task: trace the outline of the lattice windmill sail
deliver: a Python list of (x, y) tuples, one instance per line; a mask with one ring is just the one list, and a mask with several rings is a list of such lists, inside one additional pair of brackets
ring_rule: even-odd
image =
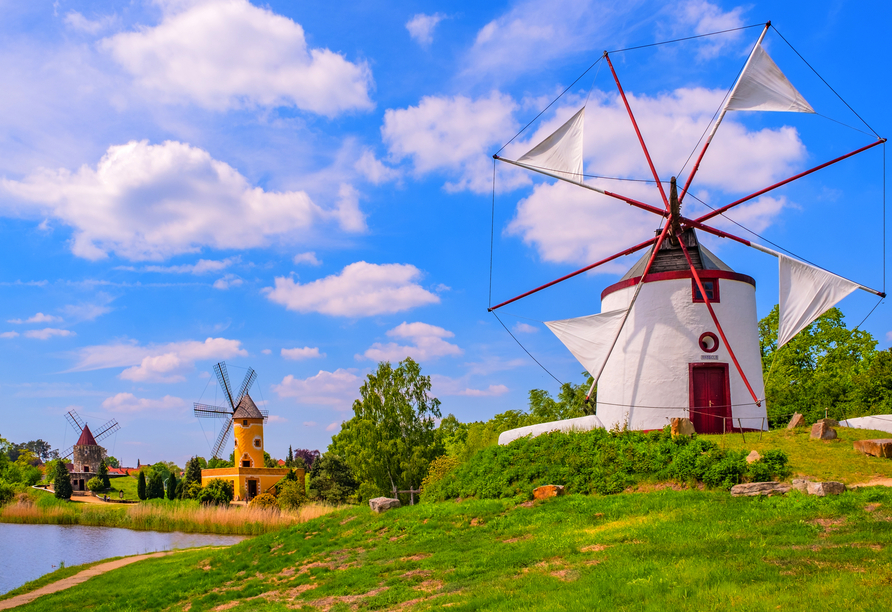
[(662, 200), (661, 205), (651, 205), (585, 182), (583, 171), (584, 107), (541, 143), (514, 160), (494, 155), (494, 159), (590, 190), (660, 216), (663, 226), (656, 236), (542, 286), (491, 307), (492, 311), (625, 255), (649, 249), (619, 282), (603, 290), (601, 314), (545, 323), (594, 377), (592, 391), (598, 382), (597, 415), (607, 428), (616, 425), (637, 429), (661, 429), (671, 417), (690, 417), (700, 432), (767, 428), (767, 423), (755, 304), (755, 280), (736, 272), (700, 244), (695, 230), (740, 243), (779, 258), (780, 314), (778, 349), (856, 288), (884, 298), (883, 293), (708, 225), (710, 220), (739, 205), (887, 141), (883, 138), (695, 218), (682, 216), (681, 206), (706, 152), (727, 113), (745, 111), (816, 112), (761, 46), (771, 22), (764, 28), (736, 82), (715, 119), (681, 191), (672, 176), (667, 194), (608, 53), (603, 53)]
[(228, 407), (221, 407), (194, 402), (194, 415), (199, 418), (218, 419), (225, 419), (225, 422), (221, 428), (212, 450), (212, 456), (220, 459), (220, 454), (233, 427), (233, 419), (240, 415), (246, 418), (262, 418), (265, 422), (268, 418), (268, 411), (258, 409), (248, 392), (258, 376), (253, 369), (249, 368), (237, 393), (233, 394), (232, 386), (228, 374), (225, 362), (220, 362), (213, 367), (214, 371)]
[(77, 443), (64, 451), (60, 456), (64, 459), (72, 456), (75, 445), (98, 445), (99, 442), (120, 430), (120, 426), (115, 419), (111, 419), (98, 428), (96, 433), (91, 432), (86, 422), (83, 421), (76, 411), (72, 410), (66, 413), (66, 419), (73, 429), (79, 436)]

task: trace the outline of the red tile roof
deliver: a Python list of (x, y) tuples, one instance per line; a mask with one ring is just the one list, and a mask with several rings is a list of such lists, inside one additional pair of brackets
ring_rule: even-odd
[(88, 426), (89, 425), (85, 425), (78, 440), (75, 445), (78, 446), (89, 445), (96, 446), (97, 444)]

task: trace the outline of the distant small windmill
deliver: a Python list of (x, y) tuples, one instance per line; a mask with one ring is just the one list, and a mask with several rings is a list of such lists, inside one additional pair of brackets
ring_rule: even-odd
[(98, 445), (98, 442), (104, 439), (120, 430), (120, 426), (116, 420), (112, 419), (101, 426), (96, 434), (92, 433), (87, 425), (73, 409), (66, 413), (66, 419), (79, 436), (78, 442), (74, 446), (70, 447), (60, 455), (63, 459), (71, 456), (78, 445)]
[(194, 415), (199, 418), (227, 419), (225, 425), (221, 429), (212, 450), (212, 456), (220, 459), (220, 454), (228, 436), (233, 427), (233, 418), (268, 419), (268, 411), (260, 411), (248, 393), (257, 376), (256, 372), (249, 367), (237, 394), (233, 394), (225, 362), (220, 362), (213, 368), (220, 386), (228, 403), (229, 408), (198, 403), (194, 403)]

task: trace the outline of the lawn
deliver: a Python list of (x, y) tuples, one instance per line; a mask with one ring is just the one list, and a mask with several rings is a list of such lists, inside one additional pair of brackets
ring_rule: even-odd
[(352, 507), (221, 550), (189, 552), (141, 562), (93, 579), (72, 589), (39, 599), (22, 610), (167, 610), (267, 610), (430, 609), (448, 606), (456, 610), (756, 610), (872, 610), (892, 599), (892, 489), (873, 486), (826, 499), (794, 493), (780, 498), (733, 498), (725, 491), (673, 490), (606, 496), (571, 495), (522, 505), (506, 500), (427, 503), (375, 515), (365, 507)]
[(793, 474), (791, 478), (807, 478), (813, 480), (835, 480), (848, 485), (867, 482), (874, 478), (892, 478), (892, 460), (868, 456), (854, 450), (853, 444), (856, 440), (892, 437), (889, 433), (877, 431), (837, 427), (838, 438), (830, 441), (810, 440), (810, 428), (805, 427), (792, 430), (782, 429), (765, 432), (761, 435), (757, 433), (716, 435), (702, 436), (715, 442), (724, 448), (751, 451), (782, 450), (788, 455)]

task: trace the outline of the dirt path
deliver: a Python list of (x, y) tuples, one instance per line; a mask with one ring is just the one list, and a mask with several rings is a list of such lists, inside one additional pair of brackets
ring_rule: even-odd
[(0, 610), (6, 610), (27, 604), (41, 596), (64, 590), (84, 582), (91, 578), (142, 560), (166, 556), (179, 551), (165, 551), (128, 557), (110, 562), (99, 564), (73, 575), (30, 592), (16, 596), (7, 600), (0, 601)]
[(883, 486), (892, 487), (892, 478), (877, 477), (872, 479), (868, 482), (864, 483), (860, 483), (849, 485), (847, 485), (847, 488), (854, 488), (876, 486)]

